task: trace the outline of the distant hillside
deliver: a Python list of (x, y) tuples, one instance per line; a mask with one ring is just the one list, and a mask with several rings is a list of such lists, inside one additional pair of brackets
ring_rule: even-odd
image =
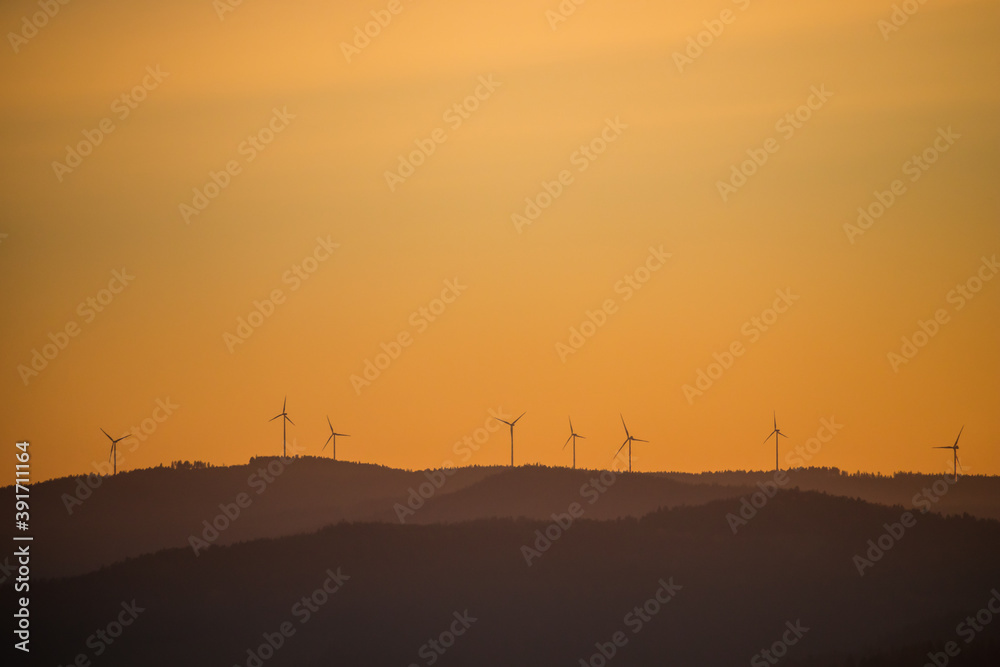
[[(611, 665), (744, 665), (795, 627), (800, 634), (781, 665), (858, 665), (863, 657), (879, 655), (877, 664), (922, 664), (919, 652), (956, 639), (956, 625), (985, 606), (1000, 583), (1000, 523), (989, 520), (921, 514), (860, 577), (854, 558), (901, 518), (903, 510), (810, 492), (787, 491), (771, 499), (734, 535), (725, 517), (739, 509), (736, 498), (659, 511), (642, 518), (607, 521), (579, 520), (555, 530), (550, 522), (495, 519), (456, 524), (402, 525), (385, 523), (339, 524), (314, 533), (215, 548), (196, 558), (187, 548), (165, 551), (77, 577), (36, 585), (32, 616), (40, 631), (36, 658), (47, 664), (67, 664), (86, 649), (87, 639), (133, 600), (145, 610), (100, 657), (101, 665), (413, 665), (430, 665), (430, 639), (447, 644), (440, 665), (523, 666), (579, 665), (600, 650), (610, 651), (617, 632), (621, 641)], [(999, 664), (998, 621), (961, 646), (965, 657), (948, 664)], [(273, 656), (260, 664), (251, 655), (286, 622), (290, 633)], [(332, 596), (313, 594), (337, 570), (350, 577)], [(323, 600), (304, 623), (302, 597)], [(440, 634), (465, 627), (457, 619), (467, 613), (468, 631), (454, 638)], [(527, 545), (541, 549), (528, 567), (524, 550)], [(551, 547), (538, 542), (538, 531), (551, 533)]]
[[(660, 508), (702, 504), (711, 500), (748, 495), (775, 477), (767, 472), (707, 473), (703, 475), (624, 473), (531, 466), (513, 468), (462, 468), (446, 471), (404, 471), (374, 465), (340, 462), (305, 456), (283, 465), (278, 458), (258, 458), (243, 466), (184, 469), (159, 468), (130, 471), (114, 477), (88, 478), (94, 489), (76, 477), (33, 484), (32, 519), (48, 545), (33, 563), (35, 576), (61, 576), (83, 573), (130, 557), (175, 547), (189, 547), (192, 535), (215, 545), (308, 532), (342, 521), (426, 523), (467, 521), (482, 518), (521, 517), (543, 519), (580, 501), (588, 519), (638, 517)], [(910, 507), (915, 494), (940, 482), (940, 477), (915, 475), (887, 477), (846, 475), (834, 470), (790, 470), (785, 488), (798, 487)], [(943, 495), (938, 503), (926, 503), (937, 511), (1000, 518), (1000, 477), (963, 477)], [(212, 542), (212, 531), (203, 522), (226, 526)], [(240, 516), (233, 521), (224, 516), (225, 509)], [(241, 493), (249, 506), (237, 507)], [(595, 495), (601, 496), (599, 504), (588, 502)]]
[(571, 501), (579, 503), (588, 519), (612, 519), (642, 516), (654, 510), (685, 505), (700, 505), (713, 500), (736, 497), (756, 491), (757, 487), (701, 483), (679, 482), (669, 477), (636, 473), (624, 473), (527, 466), (514, 469), (505, 469), (464, 488), (430, 498), (412, 518), (404, 510), (400, 513), (406, 519), (421, 523), (468, 521), (479, 518), (524, 518), (547, 519), (555, 512), (566, 512)]
[[(912, 507), (915, 501), (919, 506), (928, 506), (934, 511), (945, 514), (968, 514), (984, 518), (1000, 519), (1000, 476), (962, 476), (954, 483), (952, 476), (944, 474), (930, 475), (910, 473), (896, 473), (892, 475), (861, 473), (848, 473), (835, 468), (799, 468), (786, 471), (788, 482), (784, 488), (821, 491), (829, 494), (862, 499), (874, 503)], [(754, 485), (765, 480), (774, 480), (774, 471), (726, 471), (695, 474), (679, 473), (662, 473), (667, 478), (701, 484), (730, 485), (744, 487)]]

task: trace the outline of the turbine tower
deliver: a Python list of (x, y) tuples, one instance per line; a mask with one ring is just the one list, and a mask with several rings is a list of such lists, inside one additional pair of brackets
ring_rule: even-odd
[(779, 452), (778, 441), (779, 437), (788, 437), (779, 430), (776, 423), (776, 413), (773, 413), (774, 422), (774, 429), (765, 439), (764, 444), (771, 438), (772, 434), (775, 438), (776, 450), (776, 465), (775, 470), (779, 471)]
[(283, 405), (283, 412), (268, 421), (273, 421), (279, 418), (283, 418), (282, 424), (283, 426), (283, 458), (286, 458), (286, 422), (294, 424), (287, 414), (286, 407), (287, 401), (287, 397), (286, 395)]
[(957, 469), (960, 464), (957, 454), (959, 448), (958, 444), (961, 434), (964, 429), (964, 424), (960, 430), (955, 442), (952, 446), (944, 446), (934, 447), (932, 448), (945, 449), (949, 449), (953, 450), (954, 460), (953, 464), (954, 466), (954, 481), (958, 481)]
[(513, 435), (514, 425), (527, 413), (523, 413), (511, 422), (495, 417), (499, 421), (506, 424), (510, 427), (511, 445), (511, 467), (514, 467), (514, 444)]
[(328, 439), (321, 450), (322, 451), (332, 440), (333, 444), (333, 460), (336, 461), (336, 436), (346, 437), (350, 437), (349, 434), (343, 434), (335, 432), (330, 421), (329, 416), (327, 416), (328, 423), (330, 430), (330, 435)]
[(567, 439), (566, 443), (564, 443), (563, 450), (569, 444), (572, 439), (573, 445), (573, 469), (575, 469), (575, 458), (576, 438), (586, 439), (583, 435), (576, 434), (572, 424), (571, 417), (569, 420), (570, 431), (570, 435)]
[(620, 453), (627, 443), (628, 447), (629, 471), (630, 473), (632, 471), (631, 464), (631, 448), (632, 442), (641, 442), (648, 443), (648, 441), (636, 438), (631, 436), (624, 421), (624, 417), (620, 415), (622, 419), (623, 426), (627, 436), (625, 441), (616, 453), (615, 458)]
[(113, 476), (116, 475), (117, 453), (117, 443), (129, 437), (132, 437), (132, 434), (128, 434), (117, 439), (112, 438), (102, 427), (101, 430), (111, 442), (111, 447), (109, 457), (109, 461), (113, 461)]

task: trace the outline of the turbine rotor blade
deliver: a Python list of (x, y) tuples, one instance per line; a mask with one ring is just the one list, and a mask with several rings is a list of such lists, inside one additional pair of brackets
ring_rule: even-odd
[(113, 438), (102, 428), (100, 429), (106, 436), (107, 438), (113, 442)]
[(512, 426), (518, 422), (526, 413), (527, 412), (524, 412), (514, 420), (511, 424), (511, 426)]
[(281, 417), (286, 416), (282, 413), (268, 420), (270, 422)]
[(636, 438), (632, 438), (633, 441), (636, 442), (641, 442), (648, 443), (649, 441), (641, 439)]
[(776, 431), (773, 431), (767, 436), (763, 442), (765, 443), (778, 431), (774, 430)]
[(286, 415), (282, 415), (284, 416), (286, 420), (294, 425), (294, 422)]
[(629, 441), (629, 439), (626, 439), (626, 440), (616, 452), (615, 457), (617, 457), (617, 456)]
[(623, 424), (624, 429), (626, 433), (627, 437), (630, 436), (626, 425), (623, 417), (620, 412), (620, 416)]
[(964, 424), (961, 428), (957, 438), (954, 444), (955, 444), (956, 447), (964, 428)]
[(573, 434), (569, 436), (564, 444), (562, 449), (566, 449), (565, 448), (573, 438)]

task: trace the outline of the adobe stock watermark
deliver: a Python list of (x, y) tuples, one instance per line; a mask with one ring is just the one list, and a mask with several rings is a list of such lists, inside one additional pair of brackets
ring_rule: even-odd
[[(775, 137), (770, 137), (765, 140), (760, 148), (750, 148), (745, 151), (749, 157), (738, 164), (731, 165), (731, 175), (726, 181), (718, 180), (716, 186), (721, 198), (724, 203), (747, 183), (748, 179), (757, 173), (768, 161), (771, 156), (779, 151), (781, 144)], [(812, 118), (813, 114), (822, 108), (834, 94), (827, 90), (824, 83), (818, 87), (814, 85), (810, 87), (811, 93), (804, 104), (787, 113), (775, 123), (775, 129), (786, 142)]]
[(102, 144), (106, 137), (117, 129), (115, 118), (120, 122), (125, 121), (138, 106), (147, 98), (148, 94), (157, 88), (170, 73), (161, 71), (158, 64), (155, 69), (151, 66), (146, 66), (146, 73), (141, 82), (113, 100), (109, 108), (114, 116), (105, 117), (98, 122), (95, 128), (82, 130), (83, 139), (72, 145), (66, 144), (64, 162), (53, 161), (52, 166), (54, 174), (58, 182), (63, 182), (64, 177), (82, 165), (84, 158), (90, 156), (98, 146)]
[[(859, 206), (857, 210), (858, 214), (855, 224), (845, 223), (843, 229), (850, 243), (855, 245), (855, 239), (870, 229), (902, 196), (908, 192), (906, 183), (901, 179), (892, 180), (887, 189), (883, 191), (877, 190), (873, 192), (874, 200), (866, 206)], [(932, 143), (919, 154), (915, 154), (902, 164), (901, 170), (911, 183), (917, 182), (938, 160), (941, 155), (949, 150), (962, 135), (954, 133), (950, 126), (946, 129), (938, 127), (937, 134)]]
[(788, 652), (790, 647), (795, 646), (810, 629), (802, 624), (801, 620), (797, 619), (794, 624), (790, 621), (786, 621), (784, 631), (779, 639), (773, 642), (769, 648), (763, 649), (751, 658), (750, 663), (752, 667), (766, 667), (777, 664)]
[(520, 551), (528, 567), (550, 549), (572, 526), (576, 520), (584, 516), (587, 506), (592, 506), (615, 484), (619, 473), (612, 470), (605, 470), (593, 476), (579, 488), (579, 496), (587, 502), (586, 506), (576, 501), (570, 502), (565, 513), (553, 513), (551, 517), (552, 521), (543, 529), (536, 529), (534, 535), (534, 541), (521, 546)]
[[(928, 320), (917, 319), (917, 329), (910, 335), (901, 336), (901, 344), (898, 351), (894, 350), (887, 353), (887, 360), (894, 373), (898, 373), (901, 366), (910, 363), (917, 355), (940, 331), (943, 326), (951, 322), (952, 313), (945, 307), (939, 307)], [(981, 257), (980, 264), (972, 276), (958, 284), (946, 294), (945, 301), (952, 306), (954, 314), (960, 311), (982, 290), (986, 283), (992, 280), (1000, 271), (1000, 266), (994, 253), (991, 258)]]
[[(694, 61), (701, 57), (707, 48), (713, 45), (716, 39), (722, 35), (726, 27), (734, 23), (738, 15), (732, 10), (727, 8), (721, 11), (718, 18), (702, 21), (705, 29), (687, 38), (687, 45), (683, 51), (674, 51), (672, 58), (680, 73), (684, 73), (684, 67), (694, 64)], [(751, 0), (731, 0), (741, 11), (745, 11), (751, 5)]]
[(10, 556), (5, 556), (2, 562), (0, 562), (0, 588), (8, 583), (15, 574), (18, 574), (18, 567), (10, 561)]
[(251, 163), (274, 141), (276, 137), (288, 127), (290, 121), (297, 116), (288, 112), (286, 107), (278, 108), (274, 106), (270, 120), (255, 133), (246, 137), (237, 147), (237, 154), (243, 158), (243, 164), (236, 158), (228, 160), (220, 171), (209, 170), (208, 179), (202, 186), (193, 188), (193, 194), (190, 204), (182, 201), (178, 206), (179, 213), (185, 224), (190, 224), (193, 217), (200, 215), (231, 183), (233, 178), (242, 173), (243, 167)]
[(636, 606), (625, 614), (622, 620), (622, 625), (626, 628), (612, 633), (608, 641), (594, 643), (595, 652), (586, 658), (579, 658), (579, 667), (604, 667), (623, 649), (628, 645), (630, 637), (638, 634), (651, 623), (676, 596), (679, 591), (683, 589), (682, 585), (674, 583), (673, 576), (666, 580), (662, 578), (657, 581), (658, 586), (650, 598)]
[[(201, 533), (189, 535), (188, 542), (196, 556), (208, 549), (253, 503), (255, 497), (246, 492), (239, 492), (231, 502), (218, 504), (219, 513), (209, 519), (203, 520)], [(262, 495), (288, 468), (304, 450), (294, 439), (287, 446), (292, 455), (285, 457), (277, 456), (248, 476), (246, 484), (257, 496)]]
[(820, 426), (814, 435), (809, 438), (802, 444), (795, 445), (794, 449), (785, 452), (784, 461), (788, 467), (806, 467), (820, 451), (824, 445), (832, 441), (836, 434), (843, 428), (843, 424), (837, 423), (835, 416), (820, 419)]
[[(385, 170), (384, 177), (390, 192), (395, 192), (397, 187), (405, 183), (428, 158), (436, 152), (437, 147), (448, 140), (448, 131), (438, 126), (426, 138), (414, 140), (415, 149), (406, 154), (399, 154), (396, 171)], [(479, 84), (470, 95), (466, 96), (461, 102), (454, 104), (445, 111), (442, 118), (452, 132), (457, 131), (486, 100), (490, 99), (502, 82), (495, 81), (492, 74), (478, 77)]]
[(417, 336), (425, 332), (433, 322), (438, 320), (468, 287), (460, 283), (458, 277), (443, 281), (444, 287), (441, 291), (440, 295), (411, 313), (407, 321), (414, 330), (406, 329), (402, 330), (387, 343), (381, 342), (379, 346), (381, 350), (372, 358), (364, 359), (361, 375), (355, 374), (350, 375), (350, 381), (356, 395), (360, 395), (363, 388), (371, 386), (394, 361), (398, 359), (404, 350), (413, 344)]
[[(534, 197), (525, 197), (525, 207), (522, 213), (515, 212), (510, 217), (516, 231), (520, 234), (524, 228), (534, 223), (563, 193), (566, 187), (575, 182), (575, 175), (568, 169), (562, 169), (552, 181), (541, 180), (541, 187)], [(614, 120), (607, 118), (602, 129), (595, 137), (585, 144), (581, 144), (569, 157), (570, 164), (575, 167), (578, 174), (586, 171), (621, 135), (629, 126), (621, 121), (617, 115)]]
[(127, 268), (123, 267), (119, 270), (113, 270), (106, 288), (99, 289), (96, 294), (86, 298), (78, 304), (76, 312), (80, 319), (70, 319), (58, 330), (47, 334), (48, 342), (43, 343), (39, 352), (38, 346), (31, 350), (28, 364), (19, 364), (16, 369), (24, 385), (28, 386), (31, 380), (39, 376), (67, 347), (71, 341), (83, 331), (83, 326), (91, 324), (131, 283), (136, 276), (128, 273)]
[(544, 15), (551, 29), (555, 31), (561, 23), (565, 23), (570, 17), (576, 13), (577, 8), (585, 4), (587, 0), (560, 0), (555, 8), (546, 10)]
[(121, 609), (111, 621), (87, 637), (84, 644), (89, 651), (80, 651), (69, 664), (80, 667), (90, 666), (92, 658), (98, 658), (108, 651), (113, 644), (122, 637), (126, 629), (131, 626), (146, 609), (138, 606), (137, 601), (133, 598), (131, 602), (120, 602)]
[[(263, 300), (253, 300), (253, 309), (245, 316), (239, 316), (236, 320), (237, 324), (233, 334), (227, 331), (222, 334), (223, 341), (230, 353), (234, 353), (238, 346), (244, 343), (269, 319), (274, 315), (278, 306), (285, 304), (288, 296), (281, 287), (273, 289)], [(306, 281), (317, 272), (321, 265), (330, 259), (334, 250), (341, 246), (337, 243), (332, 242), (330, 234), (325, 237), (316, 237), (316, 244), (310, 253), (284, 271), (281, 278), (282, 284), (288, 286), (288, 292), (293, 293), (299, 290)]]
[(740, 332), (747, 340), (746, 346), (741, 338), (733, 341), (720, 353), (716, 351), (712, 354), (714, 361), (709, 363), (705, 369), (700, 368), (696, 369), (694, 385), (684, 384), (681, 389), (689, 405), (693, 405), (695, 398), (700, 397), (734, 365), (735, 360), (745, 354), (748, 346), (757, 342), (765, 332), (770, 330), (782, 314), (786, 313), (801, 297), (791, 292), (791, 288), (775, 290), (777, 296), (770, 307), (764, 309), (759, 316), (753, 316), (741, 325)]
[[(88, 499), (92, 496), (94, 491), (99, 488), (105, 479), (115, 469), (110, 461), (102, 459), (93, 461), (91, 465), (97, 471), (77, 478), (76, 484), (73, 494), (63, 493), (61, 499), (69, 516)], [(169, 396), (164, 399), (158, 397), (150, 416), (143, 419), (138, 426), (133, 425), (129, 431), (133, 438), (128, 448), (128, 453), (133, 453), (155, 433), (159, 425), (167, 421), (180, 406), (172, 402)], [(120, 447), (116, 446), (113, 453), (116, 467), (124, 465), (126, 458), (125, 454), (120, 452)]]
[[(1000, 614), (1000, 591), (994, 588), (990, 591), (991, 595), (983, 606), (974, 614), (968, 616), (956, 625), (955, 632), (963, 641), (966, 646), (974, 641), (976, 637), (986, 629), (993, 621), (995, 616)], [(945, 667), (951, 663), (953, 658), (958, 657), (961, 653), (962, 646), (955, 641), (948, 641), (944, 646), (943, 652), (931, 651), (927, 653), (928, 661), (924, 663), (923, 667)]]
[[(462, 612), (455, 611), (452, 615), (453, 619), (445, 630), (439, 633), (437, 637), (430, 639), (419, 648), (417, 652), (418, 657), (423, 659), (423, 664), (429, 666), (434, 665), (456, 642), (458, 638), (463, 636), (478, 619), (470, 615), (468, 608)], [(410, 663), (408, 667), (420, 667), (421, 663)]]
[[(337, 567), (336, 571), (328, 568), (325, 572), (325, 578), (321, 584), (310, 593), (303, 596), (291, 606), (289, 613), (290, 619), (281, 622), (274, 631), (265, 631), (261, 636), (262, 642), (255, 647), (251, 647), (246, 650), (246, 659), (243, 664), (247, 667), (260, 667), (275, 656), (288, 640), (294, 636), (299, 628), (307, 623), (330, 602), (331, 598), (342, 589), (345, 584), (351, 577), (343, 573), (341, 567)], [(299, 623), (297, 627), (291, 619), (295, 619)]]
[[(787, 470), (775, 470), (771, 479), (756, 484), (759, 490), (749, 495), (740, 498), (738, 511), (727, 513), (725, 519), (733, 535), (737, 534), (740, 528), (747, 526), (776, 495), (779, 489), (787, 486), (790, 480)], [(793, 451), (787, 451), (784, 458), (786, 465), (804, 465), (815, 457), (825, 444), (829, 443), (842, 428), (843, 424), (837, 423), (835, 416), (820, 419), (820, 426), (813, 437), (808, 438), (803, 445), (796, 445)]]
[(908, 22), (910, 18), (916, 14), (928, 0), (904, 0), (898, 4), (894, 3), (888, 19), (880, 18), (876, 24), (882, 34), (884, 41), (888, 41), (892, 33), (897, 32)]
[(372, 40), (379, 36), (382, 32), (386, 28), (393, 22), (394, 18), (404, 11), (405, 7), (403, 0), (389, 0), (384, 9), (370, 10), (371, 20), (366, 22), (362, 25), (355, 25), (353, 32), (353, 38), (350, 42), (340, 41), (340, 48), (348, 64), (365, 49), (370, 45)]
[[(884, 557), (905, 535), (907, 530), (913, 528), (917, 522), (917, 517), (912, 511), (904, 511), (896, 522), (883, 524), (884, 532), (877, 537), (866, 542), (867, 549), (860, 554), (853, 556), (852, 561), (861, 577), (865, 576), (865, 571), (872, 567)], [(914, 495), (911, 502), (915, 508), (919, 507), (921, 514), (925, 514), (948, 493), (951, 487), (958, 482), (948, 475), (944, 475)]]
[(244, 0), (213, 0), (212, 6), (221, 22), (225, 20), (227, 14), (233, 13), (239, 7), (243, 4)]
[[(443, 462), (439, 469), (429, 469), (423, 472), (427, 480), (414, 487), (409, 487), (405, 503), (394, 503), (393, 509), (400, 523), (404, 523), (425, 505), (427, 501), (435, 495), (455, 473), (454, 464), (449, 458)], [(511, 421), (515, 416), (505, 413), (501, 407), (488, 410), (488, 415), (483, 425), (473, 430), (471, 434), (464, 436), (453, 444), (452, 450), (463, 462), (467, 462), (501, 427), (499, 420)]]
[(57, 15), (63, 6), (69, 4), (70, 0), (39, 0), (35, 3), (40, 9), (29, 16), (25, 15), (21, 18), (19, 32), (8, 32), (7, 38), (15, 54), (19, 53), (21, 48), (37, 35), (39, 31), (48, 25), (49, 21)]
[[(555, 342), (555, 350), (562, 363), (566, 363), (569, 356), (577, 353), (600, 329), (606, 325), (610, 317), (619, 311), (619, 303), (616, 297), (609, 297), (603, 301), (597, 310), (587, 310), (582, 323), (569, 327), (569, 336), (566, 342), (560, 341)], [(664, 267), (672, 254), (664, 251), (662, 244), (658, 247), (649, 246), (647, 256), (641, 264), (613, 284), (613, 292), (621, 297), (621, 303), (627, 302), (648, 283), (652, 275)]]

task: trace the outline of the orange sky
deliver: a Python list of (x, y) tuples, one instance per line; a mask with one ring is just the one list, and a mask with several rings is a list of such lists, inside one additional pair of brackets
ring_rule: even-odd
[[(387, 2), (245, 2), (220, 18), (211, 0), (189, 0), (160, 6), (105, 1), (65, 5), (28, 39), (8, 37), (1, 57), (0, 270), (4, 286), (0, 426), (3, 442), (32, 441), (36, 479), (88, 472), (109, 453), (100, 427), (117, 436), (146, 421), (147, 434), (122, 444), (121, 470), (192, 458), (228, 465), (281, 450), (280, 422), (268, 423), (288, 394), (289, 434), (307, 455), (319, 452), (333, 418), (341, 458), (404, 467), (506, 463), (508, 435), (499, 430), (466, 460), (452, 446), (485, 425), (492, 410), (526, 415), (517, 427), (517, 463), (569, 464), (567, 416), (581, 434), (578, 464), (605, 468), (623, 438), (619, 411), (637, 437), (635, 469), (695, 471), (772, 466), (774, 445), (763, 444), (775, 408), (789, 448), (804, 444), (831, 415), (844, 427), (807, 462), (850, 470), (938, 472), (951, 460), (931, 445), (950, 445), (963, 423), (962, 460), (970, 473), (1000, 474), (1000, 280), (986, 281), (972, 299), (954, 293), (1000, 252), (996, 3), (935, 0), (889, 33), (892, 3), (854, 0), (821, 7), (800, 2), (587, 2), (553, 30), (545, 12), (559, 10), (557, 0), (496, 3), (410, 2), (348, 63), (343, 47)], [(244, 343), (228, 345), (224, 336), (276, 289), (284, 299)], [(893, 368), (888, 356), (940, 309), (945, 322), (909, 362)], [(744, 351), (701, 396), (683, 391), (736, 341)], [(896, 201), (861, 235), (844, 230), (898, 178)], [(351, 380), (400, 334), (410, 342), (369, 386)], [(608, 301), (611, 314), (573, 355), (557, 347)], [(68, 325), (75, 333), (36, 376), (19, 369)], [(435, 150), (391, 191), (385, 173), (428, 140)], [(719, 186), (749, 152), (768, 159), (723, 201)], [(22, 33), (37, 4), (18, 0), (0, 9), (3, 33)], [(529, 226), (512, 221), (549, 182), (551, 191), (562, 191)], [(86, 305), (123, 269), (134, 278), (99, 312)], [(56, 166), (86, 132), (102, 141), (70, 171)], [(211, 177), (228, 183), (197, 216), (182, 212)], [(766, 331), (752, 332), (781, 289), (797, 297)], [(289, 272), (317, 249), (318, 237), (334, 245), (305, 281)], [(719, 32), (690, 63), (678, 58), (707, 22)], [(433, 309), (448, 280), (462, 286), (432, 323), (419, 309)], [(935, 161), (924, 170), (910, 160), (927, 149)], [(781, 121), (810, 101), (804, 122)], [(473, 112), (447, 111), (469, 98)], [(156, 401), (179, 405), (167, 417)]]

